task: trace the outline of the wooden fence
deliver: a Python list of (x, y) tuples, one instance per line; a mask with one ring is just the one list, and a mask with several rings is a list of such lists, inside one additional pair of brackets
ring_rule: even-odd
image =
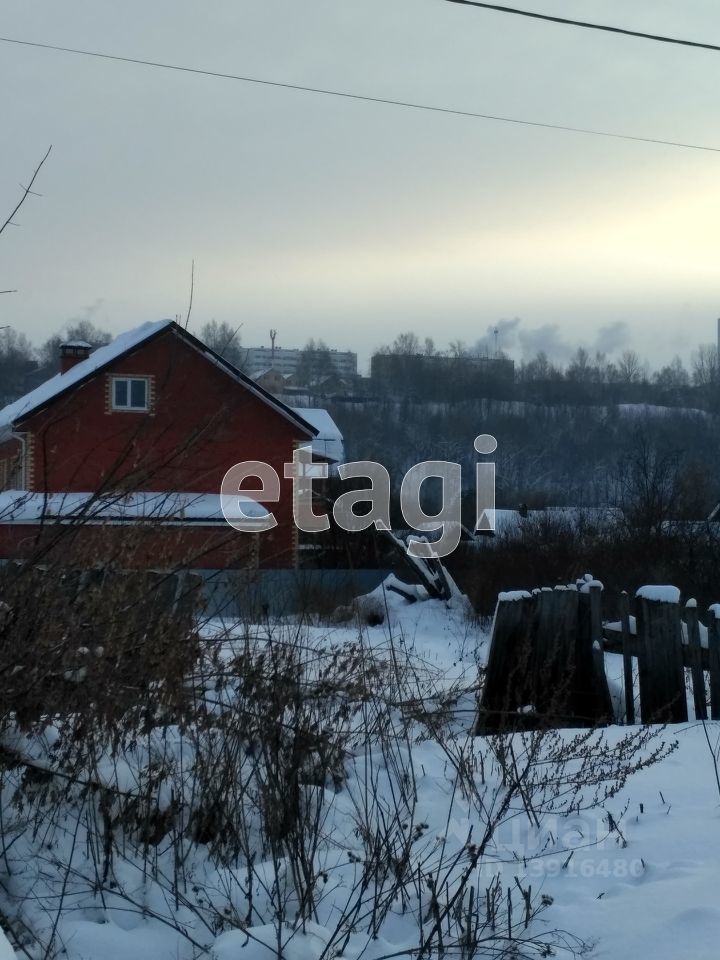
[[(711, 719), (720, 719), (720, 607), (711, 607), (704, 625), (692, 600), (682, 609), (671, 588), (641, 590), (632, 600), (624, 593), (620, 596), (620, 620), (604, 624), (602, 608), (603, 596), (601, 583), (585, 580), (575, 585), (499, 594), (484, 685), (479, 700), (477, 732), (488, 733), (503, 729), (545, 726), (583, 726), (616, 722), (683, 722), (688, 720), (687, 691), (691, 685), (696, 718), (708, 718), (708, 688)], [(620, 654), (623, 659), (624, 710), (614, 710), (605, 669), (605, 651)], [(639, 710), (637, 706), (635, 677), (638, 681)]]
[(128, 634), (134, 630), (142, 631), (159, 618), (172, 618), (180, 629), (190, 630), (194, 616), (201, 602), (204, 580), (196, 573), (184, 570), (166, 572), (147, 570), (123, 570), (100, 566), (84, 568), (69, 567), (61, 571), (52, 566), (37, 565), (27, 566), (19, 562), (0, 566), (0, 595), (12, 607), (22, 607), (23, 603), (39, 602), (62, 622), (87, 622), (88, 630), (103, 607), (103, 597), (116, 599), (115, 615), (124, 619)]

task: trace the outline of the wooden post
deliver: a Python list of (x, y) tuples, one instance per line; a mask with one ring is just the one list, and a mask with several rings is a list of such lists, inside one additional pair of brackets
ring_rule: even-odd
[(576, 722), (577, 718), (575, 689), (577, 680), (576, 640), (578, 620), (578, 591), (574, 588), (558, 587), (553, 590), (543, 589), (537, 597), (538, 611), (534, 650), (535, 703), (543, 725), (549, 726)]
[[(604, 668), (602, 628), (601, 590), (599, 586), (587, 587), (583, 580), (578, 585), (578, 619), (576, 635), (576, 657), (578, 668), (576, 691), (577, 714), (588, 724), (607, 723), (612, 720), (612, 710)], [(597, 640), (600, 645), (599, 651), (594, 647)]]
[(620, 616), (622, 636), (622, 648), (624, 675), (625, 725), (633, 725), (635, 721), (635, 710), (634, 691), (633, 668), (631, 650), (631, 636), (629, 606), (629, 598), (627, 592), (623, 591), (620, 598)]
[(533, 599), (526, 591), (513, 594), (500, 594), (496, 608), (484, 684), (475, 729), (476, 735), (503, 729), (507, 726), (509, 715), (530, 703), (532, 686), (532, 637)]
[(574, 704), (577, 715), (584, 718), (589, 725), (600, 719), (598, 705), (595, 664), (593, 649), (593, 626), (590, 594), (586, 592), (581, 592), (583, 581), (578, 586), (578, 618), (576, 630), (576, 651), (575, 656), (577, 667)]
[(612, 721), (614, 714), (605, 667), (603, 644), (602, 613), (602, 586), (591, 583), (589, 590), (590, 594), (590, 617), (595, 686), (601, 712), (601, 717), (608, 723)]
[(639, 669), (642, 717), (643, 723), (684, 722), (688, 720), (679, 603), (658, 599), (651, 599), (639, 592), (637, 604), (638, 638), (640, 645)]
[(720, 721), (720, 620), (718, 616), (720, 609), (716, 604), (709, 608), (708, 627), (708, 648), (710, 679), (711, 707), (711, 719)]
[(707, 708), (704, 673), (702, 665), (702, 650), (696, 600), (688, 600), (685, 609), (685, 617), (687, 629), (688, 645), (688, 658), (691, 669), (695, 715), (696, 719), (707, 720)]

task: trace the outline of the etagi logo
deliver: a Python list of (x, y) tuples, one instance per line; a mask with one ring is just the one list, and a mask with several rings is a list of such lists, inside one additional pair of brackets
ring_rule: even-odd
[[(453, 553), (461, 540), (461, 523), (462, 468), (456, 462), (428, 460), (412, 466), (403, 477), (400, 490), (400, 507), (405, 522), (410, 528), (439, 536), (431, 541), (414, 537), (408, 538), (407, 553), (416, 558), (441, 558)], [(241, 532), (262, 532), (277, 527), (277, 519), (264, 505), (280, 502), (280, 479), (273, 466), (261, 461), (245, 461), (232, 466), (224, 476), (221, 486), (221, 504), (224, 517), (233, 528)], [(375, 461), (358, 461), (336, 465), (338, 476), (344, 481), (357, 479), (369, 481), (369, 487), (344, 492), (333, 502), (332, 513), (336, 525), (347, 532), (360, 532), (374, 525), (377, 530), (390, 530), (391, 481), (387, 469)], [(313, 481), (329, 478), (328, 464), (313, 462), (311, 445), (301, 445), (294, 451), (292, 463), (284, 463), (284, 478), (292, 480), (292, 501), (294, 524), (304, 533), (318, 533), (330, 529), (329, 515), (313, 513)], [(494, 531), (495, 491), (495, 462), (487, 461), (475, 464), (476, 531)], [(422, 485), (431, 478), (440, 482), (440, 509), (435, 513), (426, 513), (421, 504)], [(474, 451), (487, 457), (497, 450), (497, 440), (489, 433), (474, 438)], [(254, 488), (248, 488), (246, 484), (251, 479), (259, 482)], [(354, 512), (360, 505), (363, 513)]]

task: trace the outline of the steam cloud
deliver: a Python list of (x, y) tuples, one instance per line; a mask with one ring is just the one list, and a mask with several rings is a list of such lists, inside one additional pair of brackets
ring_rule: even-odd
[(540, 352), (545, 352), (552, 361), (559, 362), (567, 362), (581, 345), (592, 354), (598, 352), (608, 355), (615, 355), (628, 348), (630, 341), (630, 330), (627, 322), (619, 321), (601, 327), (590, 342), (583, 338), (573, 342), (566, 338), (556, 324), (548, 324), (535, 328), (524, 328), (521, 318), (516, 317), (512, 319), (501, 319), (498, 323), (488, 326), (485, 334), (476, 341), (476, 348), (479, 353), (494, 354), (496, 343), (499, 350), (511, 355), (519, 355), (526, 360), (531, 359)]

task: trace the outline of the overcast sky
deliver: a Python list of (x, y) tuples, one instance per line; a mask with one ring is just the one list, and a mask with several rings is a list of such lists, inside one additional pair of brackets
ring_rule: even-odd
[[(197, 266), (192, 329), (213, 318), (239, 325), (245, 346), (267, 343), (271, 325), (281, 346), (300, 346), (311, 336), (362, 356), (408, 327), (442, 345), (457, 338), (472, 343), (502, 319), (520, 318), (504, 340), (518, 357), (544, 346), (560, 360), (574, 344), (619, 350), (632, 345), (657, 364), (714, 338), (720, 307), (720, 153), (683, 150), (351, 101), (0, 43), (0, 213), (8, 212), (49, 143), (53, 151), (18, 222), (0, 237), (0, 288), (19, 288), (0, 299), (0, 324), (11, 324), (39, 342), (69, 320), (85, 316), (116, 334), (143, 321), (186, 312), (192, 258)], [(257, 77), (534, 120), (720, 146), (720, 54), (532, 21), (433, 0), (123, 0), (1, 0), (1, 35)], [(525, 8), (720, 43), (718, 0), (517, 0)]]

